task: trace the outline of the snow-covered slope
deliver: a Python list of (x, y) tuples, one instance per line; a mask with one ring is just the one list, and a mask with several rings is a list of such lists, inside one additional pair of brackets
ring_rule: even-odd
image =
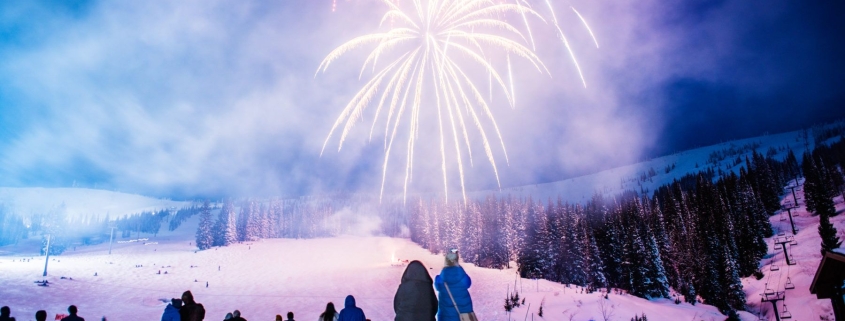
[[(81, 248), (53, 258), (49, 263), (49, 287), (39, 287), (33, 281), (41, 279), (45, 258), (25, 255), (0, 257), (0, 303), (12, 307), (13, 315), (24, 321), (39, 309), (45, 309), (52, 315), (63, 312), (69, 304), (78, 305), (81, 316), (97, 321), (104, 315), (110, 320), (158, 320), (165, 306), (164, 300), (180, 296), (183, 291), (190, 290), (207, 311), (207, 320), (221, 320), (227, 312), (239, 309), (248, 320), (272, 320), (275, 315), (293, 311), (298, 320), (314, 320), (330, 301), (341, 307), (346, 294), (352, 294), (371, 320), (393, 320), (392, 300), (404, 270), (404, 266), (395, 266), (395, 259), (421, 260), (433, 275), (439, 273), (444, 260), (405, 239), (351, 236), (308, 240), (276, 239), (195, 252), (189, 228), (184, 230), (181, 237), (174, 235), (137, 242), (116, 244), (112, 255), (107, 254), (108, 244)], [(723, 318), (714, 307), (702, 305), (675, 304), (669, 299), (650, 301), (628, 295), (611, 294), (606, 301), (599, 293), (585, 294), (578, 289), (542, 280), (517, 280), (515, 270), (494, 270), (480, 268), (467, 264), (465, 268), (474, 281), (471, 288), (475, 309), (481, 320), (524, 320), (533, 318), (537, 320), (569, 320), (568, 315), (575, 314), (574, 320), (602, 320), (602, 303), (615, 320), (628, 320), (635, 315), (646, 314), (650, 320), (719, 320)], [(517, 284), (527, 305), (516, 309), (509, 318), (503, 307), (505, 294)], [(539, 306), (544, 299), (544, 319), (537, 316)]]
[[(772, 292), (785, 291), (785, 300), (777, 303), (782, 317), (784, 310), (789, 311), (795, 320), (820, 320), (820, 317), (828, 317), (833, 321), (830, 300), (819, 300), (808, 291), (821, 259), (820, 248), (821, 239), (818, 232), (819, 217), (807, 212), (804, 201), (803, 187), (795, 189), (799, 207), (791, 211), (797, 232), (793, 237), (787, 210), (771, 217), (771, 223), (776, 232), (774, 237), (766, 239), (769, 246), (769, 255), (763, 260), (762, 269), (765, 275), (761, 280), (750, 278), (743, 279), (743, 286), (747, 296), (747, 302), (752, 312), (761, 314), (774, 319), (771, 303), (761, 303), (762, 294), (768, 289)], [(831, 223), (838, 229), (840, 241), (845, 238), (845, 205), (841, 196), (834, 199), (838, 215), (831, 218)], [(775, 250), (774, 238), (794, 237), (794, 244), (787, 244), (786, 249), (795, 265), (787, 265), (782, 247)], [(782, 201), (784, 205), (795, 204), (790, 189)], [(787, 283), (791, 283), (794, 288), (788, 289)]]
[[(615, 195), (627, 190), (644, 191), (649, 194), (659, 187), (688, 174), (694, 174), (707, 169), (738, 172), (739, 168), (744, 165), (745, 156), (750, 157), (754, 150), (765, 155), (771, 149), (776, 153), (772, 156), (782, 159), (786, 156), (790, 148), (799, 159), (807, 148), (813, 149), (813, 137), (804, 131), (794, 131), (785, 133), (748, 138), (685, 151), (629, 165), (602, 171), (592, 174), (549, 183), (504, 188), (500, 191), (487, 190), (470, 193), (471, 197), (482, 198), (492, 194), (532, 197), (536, 200), (554, 199), (558, 197), (567, 202), (581, 202), (589, 200), (595, 192), (599, 192), (608, 195)], [(736, 164), (737, 157), (743, 160), (743, 164)]]
[(180, 208), (191, 204), (184, 202), (157, 199), (140, 195), (85, 188), (20, 188), (0, 187), (0, 204), (13, 213), (25, 217), (63, 209), (66, 213), (68, 218), (73, 218), (93, 216), (103, 219), (108, 215), (113, 219), (124, 215), (163, 209)]

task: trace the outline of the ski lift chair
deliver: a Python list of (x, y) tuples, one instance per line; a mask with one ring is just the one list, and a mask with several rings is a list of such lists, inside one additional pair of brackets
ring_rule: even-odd
[(787, 277), (787, 280), (784, 286), (785, 289), (787, 290), (794, 289), (795, 287), (795, 286), (792, 282), (790, 277)]
[(781, 319), (790, 319), (792, 318), (792, 314), (787, 309), (787, 307), (784, 303), (783, 308), (781, 315)]
[(767, 287), (767, 283), (766, 282), (764, 293), (761, 295), (765, 297), (767, 296), (774, 295), (775, 293), (773, 290)]
[(770, 267), (770, 271), (777, 271), (779, 270), (779, 266), (775, 264), (772, 264)]

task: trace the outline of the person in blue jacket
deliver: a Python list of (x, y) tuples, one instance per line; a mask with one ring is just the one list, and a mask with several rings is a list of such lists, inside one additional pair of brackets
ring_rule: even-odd
[(459, 264), (459, 255), (457, 249), (451, 249), (446, 253), (445, 260), (445, 265), (440, 274), (436, 276), (434, 283), (438, 293), (438, 302), (439, 308), (437, 314), (437, 320), (442, 321), (460, 321), (460, 314), (468, 313), (473, 320), (474, 314), (472, 300), (468, 291), (471, 284), (471, 280), (464, 270)]
[(179, 308), (181, 308), (182, 304), (182, 300), (180, 299), (173, 298), (170, 304), (167, 305), (164, 311), (162, 316), (161, 321), (180, 321), (181, 319), (179, 312)]
[(355, 298), (351, 295), (348, 295), (345, 300), (344, 310), (343, 308), (339, 314), (338, 321), (366, 321), (365, 315), (362, 309), (356, 306)]

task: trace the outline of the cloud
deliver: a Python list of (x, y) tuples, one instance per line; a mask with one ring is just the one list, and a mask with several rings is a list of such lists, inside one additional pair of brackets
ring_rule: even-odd
[[(383, 5), (367, 0), (340, 2), (338, 12), (330, 12), (331, 2), (218, 1), (94, 2), (80, 9), (53, 10), (47, 5), (4, 5), (8, 20), (21, 31), (0, 45), (0, 79), (6, 85), (0, 91), (1, 113), (17, 116), (0, 135), (0, 183), (8, 185), (68, 185), (73, 181), (159, 196), (294, 195), (341, 190), (378, 191), (382, 174), (383, 138), (368, 139), (372, 109), (367, 112), (338, 153), (336, 135), (321, 158), (320, 149), (337, 114), (362, 84), (357, 78), (363, 50), (336, 61), (325, 74), (313, 75), (321, 59), (336, 46), (353, 37), (376, 30)], [(659, 1), (613, 2), (580, 1), (573, 4), (590, 23), (602, 47), (597, 49), (579, 19), (562, 3), (555, 9), (581, 66), (588, 86), (584, 89), (570, 57), (549, 24), (532, 22), (538, 53), (552, 74), (540, 74), (524, 61), (513, 60), (517, 104), (512, 110), (498, 96), (493, 108), (505, 142), (509, 163), (497, 142), (492, 147), (503, 187), (547, 181), (628, 163), (654, 149), (667, 122), (662, 109), (668, 98), (653, 89), (680, 75), (720, 79), (710, 67), (735, 51), (734, 40), (722, 44), (724, 33), (708, 26), (723, 20), (704, 16), (702, 25), (676, 30), (666, 27), (669, 14), (681, 4), (666, 5)], [(443, 185), (436, 122), (424, 119), (411, 191), (440, 191)], [(473, 138), (473, 166), (465, 169), (470, 189), (494, 188), (497, 184), (477, 136)], [(386, 192), (400, 193), (404, 182), (404, 136), (391, 158)], [(688, 29), (701, 30), (716, 48), (702, 53), (684, 49)], [(450, 158), (450, 191), (457, 191), (457, 171)], [(492, 142), (496, 135), (485, 125)], [(535, 8), (547, 16), (545, 5)]]

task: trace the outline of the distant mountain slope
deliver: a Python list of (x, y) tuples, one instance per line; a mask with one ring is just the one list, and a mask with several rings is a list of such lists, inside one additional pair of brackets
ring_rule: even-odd
[[(841, 138), (845, 126), (842, 121), (809, 130), (802, 130), (732, 141), (685, 151), (629, 165), (606, 170), (592, 174), (554, 182), (505, 188), (500, 191), (488, 190), (469, 193), (469, 197), (482, 198), (490, 195), (524, 197), (531, 197), (537, 200), (555, 199), (559, 197), (563, 200), (571, 203), (589, 200), (597, 192), (607, 195), (616, 195), (625, 191), (635, 191), (650, 194), (657, 188), (689, 174), (694, 174), (711, 168), (716, 172), (738, 171), (744, 164), (745, 156), (750, 157), (753, 151), (781, 159), (785, 158), (790, 149), (800, 159), (805, 150), (814, 148), (814, 138), (826, 131), (826, 136), (820, 137), (823, 142), (836, 141)], [(831, 132), (824, 129), (832, 129), (835, 134), (830, 139)]]
[(24, 217), (45, 213), (59, 209), (63, 206), (68, 218), (77, 218), (93, 216), (102, 219), (107, 215), (113, 218), (129, 214), (171, 208), (179, 208), (190, 205), (191, 203), (159, 199), (138, 195), (102, 190), (79, 188), (18, 188), (0, 187), (0, 204), (8, 211)]

